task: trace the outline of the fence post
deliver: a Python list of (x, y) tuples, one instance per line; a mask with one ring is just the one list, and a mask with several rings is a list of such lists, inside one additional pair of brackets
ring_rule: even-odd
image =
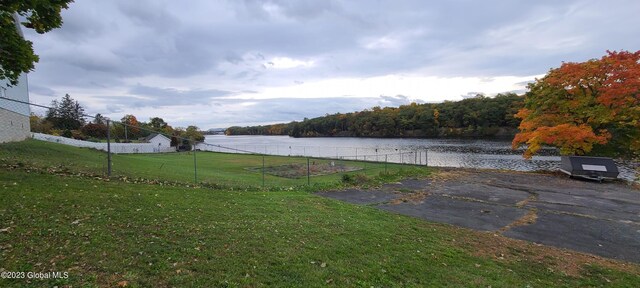
[(265, 157), (263, 154), (262, 161), (262, 184), (264, 190), (265, 187)]
[(363, 156), (364, 164), (364, 171), (368, 170), (367, 169), (366, 155)]
[(193, 141), (193, 147), (194, 171), (194, 183), (198, 184), (197, 183), (197, 168), (196, 151), (196, 143), (197, 142)]
[(429, 167), (428, 166), (428, 149), (425, 149), (425, 166)]
[(106, 120), (107, 124), (107, 151), (108, 155), (107, 158), (108, 162), (107, 169), (107, 174), (109, 178), (111, 175), (112, 169), (111, 156), (110, 137), (110, 120), (108, 119)]
[(385, 164), (384, 166), (385, 170), (385, 175), (387, 172), (387, 166), (388, 154), (385, 154)]
[(308, 183), (306, 184), (310, 185), (310, 160), (311, 159), (307, 158), (307, 181)]

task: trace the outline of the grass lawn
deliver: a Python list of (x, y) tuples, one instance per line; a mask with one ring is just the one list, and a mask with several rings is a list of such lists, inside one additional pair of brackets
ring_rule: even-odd
[[(85, 148), (78, 148), (60, 144), (34, 140), (28, 140), (17, 143), (8, 143), (0, 145), (0, 163), (19, 164), (25, 166), (61, 171), (89, 173), (96, 175), (105, 175), (107, 170), (107, 153), (98, 150)], [(234, 154), (206, 152), (196, 152), (197, 182), (237, 188), (261, 187), (263, 182), (262, 169), (263, 157), (256, 155)], [(112, 175), (134, 178), (156, 179), (166, 181), (195, 182), (193, 152), (182, 152), (180, 153), (134, 154), (112, 154)], [(428, 169), (422, 166), (344, 161), (321, 159), (310, 159), (309, 163), (312, 171), (315, 166), (327, 166), (332, 162), (336, 165), (346, 165), (361, 169), (357, 171), (309, 177), (310, 183), (319, 187), (334, 186), (340, 183), (343, 174), (364, 175), (368, 178), (378, 176), (382, 172), (396, 174), (402, 170), (403, 175), (428, 173)], [(307, 158), (300, 157), (266, 156), (264, 162), (267, 171), (291, 164), (303, 167), (307, 167)], [(264, 179), (265, 186), (273, 188), (286, 188), (306, 185), (308, 180), (304, 177), (294, 179), (276, 176), (266, 173)]]
[[(514, 240), (392, 214), (365, 206), (356, 206), (295, 191), (265, 192), (234, 192), (105, 181), (11, 170), (0, 170), (0, 226), (1, 268), (7, 271), (69, 271), (69, 278), (40, 280), (0, 279), (0, 286), (115, 286), (125, 280), (129, 287), (258, 286), (423, 286), (532, 287), (567, 286), (578, 287), (607, 285), (640, 287), (639, 267), (592, 259), (589, 265), (576, 264), (579, 269), (563, 269), (562, 258), (572, 256), (567, 251), (557, 258), (546, 250)], [(502, 256), (478, 254), (477, 247), (494, 245), (498, 243), (505, 248)]]
[[(191, 287), (240, 286), (315, 287), (319, 286), (350, 287), (428, 286), (441, 287), (596, 287), (601, 286), (640, 287), (640, 266), (506, 238), (497, 234), (474, 231), (393, 214), (370, 207), (353, 205), (317, 196), (298, 188), (275, 191), (236, 191), (189, 187), (185, 184), (171, 186), (100, 179), (70, 172), (100, 171), (103, 153), (36, 141), (0, 145), (0, 234), (0, 271), (25, 272), (69, 272), (66, 279), (0, 279), (0, 287), (115, 287)], [(247, 177), (254, 185), (261, 180), (259, 176), (236, 176), (232, 171), (243, 171), (249, 160), (241, 158), (212, 153), (211, 159), (223, 163), (238, 161), (237, 165), (225, 164), (229, 175), (215, 174), (222, 178)], [(138, 167), (150, 167), (158, 162), (139, 163), (151, 158), (146, 155), (133, 155), (121, 158)], [(316, 183), (338, 183), (338, 175), (317, 177)], [(295, 161), (281, 157), (272, 161)], [(173, 179), (181, 179), (177, 170)], [(57, 173), (64, 168), (70, 173)]]

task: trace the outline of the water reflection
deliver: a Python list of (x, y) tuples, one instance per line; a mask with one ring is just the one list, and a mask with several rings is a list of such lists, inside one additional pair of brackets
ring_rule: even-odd
[[(253, 153), (289, 156), (303, 156), (371, 161), (401, 163), (442, 167), (456, 167), (498, 169), (521, 171), (557, 171), (560, 166), (560, 159), (557, 149), (545, 148), (530, 160), (522, 159), (523, 149), (512, 150), (510, 139), (495, 140), (471, 139), (394, 139), (337, 137), (293, 138), (286, 136), (234, 136), (208, 135), (205, 141), (205, 145), (198, 145), (198, 149), (218, 152), (239, 153)], [(638, 164), (622, 162), (618, 164), (620, 171), (620, 178), (631, 180), (635, 179), (636, 174), (634, 168)]]

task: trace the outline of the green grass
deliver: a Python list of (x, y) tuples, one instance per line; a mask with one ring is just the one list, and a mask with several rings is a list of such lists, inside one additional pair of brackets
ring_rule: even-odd
[[(139, 155), (114, 155), (114, 171), (120, 175), (185, 182), (174, 185), (135, 183), (122, 177), (110, 180), (90, 175), (103, 173), (106, 155), (102, 152), (31, 140), (21, 143), (0, 144), (0, 271), (29, 272), (69, 272), (68, 279), (0, 279), (0, 287), (113, 287), (126, 280), (127, 287), (247, 287), (266, 286), (289, 287), (372, 287), (408, 286), (413, 287), (488, 287), (595, 287), (599, 286), (640, 287), (640, 269), (637, 265), (606, 261), (588, 256), (578, 257), (576, 253), (530, 244), (496, 235), (428, 222), (379, 210), (372, 207), (353, 205), (312, 195), (312, 189), (341, 186), (344, 173), (312, 177), (312, 187), (304, 186), (306, 179), (289, 179), (268, 175), (271, 190), (245, 189), (261, 185), (261, 174), (246, 169), (262, 165), (262, 156), (212, 153), (197, 153), (199, 174), (206, 181), (224, 183), (228, 189), (195, 188), (190, 184), (193, 155), (185, 154)], [(345, 178), (358, 185), (374, 185), (384, 181), (394, 181), (404, 175), (425, 175), (428, 170), (397, 165), (386, 167), (395, 174), (380, 173), (385, 168), (368, 163), (348, 162), (368, 168)], [(303, 158), (267, 157), (268, 166), (307, 161)], [(578, 266), (577, 272), (566, 274), (562, 262)]]
[[(0, 162), (60, 171), (67, 171), (71, 173), (88, 173), (96, 175), (105, 175), (107, 170), (107, 153), (93, 149), (72, 147), (60, 144), (33, 140), (0, 145)], [(204, 152), (196, 152), (197, 182), (236, 188), (261, 187), (263, 183), (262, 173), (263, 157), (258, 155), (251, 155)], [(183, 152), (179, 153), (135, 154), (112, 154), (112, 175), (134, 178), (155, 179), (164, 181), (195, 182), (195, 177), (193, 152)], [(310, 164), (326, 164), (332, 161), (351, 166), (358, 167), (362, 170), (346, 173), (364, 175), (368, 178), (375, 178), (386, 171), (392, 175), (425, 175), (429, 172), (425, 167), (406, 165), (318, 159), (310, 159)], [(299, 187), (307, 184), (307, 177), (293, 179), (265, 174), (264, 183), (266, 187), (281, 188)], [(299, 164), (306, 167), (308, 158), (297, 157), (267, 156), (263, 158), (266, 167), (276, 167), (288, 164)], [(340, 185), (342, 173), (335, 173), (329, 175), (311, 176), (309, 182), (316, 187), (328, 187)]]
[(620, 287), (640, 287), (640, 276), (592, 265), (582, 269), (580, 275), (568, 276), (551, 268), (549, 263), (528, 260), (508, 262), (471, 255), (468, 247), (456, 243), (467, 237), (481, 237), (485, 234), (389, 213), (369, 207), (352, 205), (296, 191), (264, 192), (229, 192), (197, 188), (175, 187), (96, 180), (13, 170), (0, 170), (0, 222), (5, 232), (0, 233), (1, 260), (0, 267), (6, 271), (31, 271), (36, 272), (69, 271), (69, 278), (37, 280), (15, 279), (0, 279), (0, 287), (34, 287), (71, 285), (75, 287), (116, 286), (118, 282), (127, 281), (129, 287), (285, 286), (290, 287), (344, 286), (375, 287), (402, 286), (467, 287), (578, 287), (612, 285)]

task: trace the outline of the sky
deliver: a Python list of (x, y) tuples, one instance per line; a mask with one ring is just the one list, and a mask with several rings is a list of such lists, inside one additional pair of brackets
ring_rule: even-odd
[(80, 102), (89, 114), (101, 113), (115, 120), (132, 113), (141, 122), (159, 116), (175, 127), (195, 125), (203, 129), (288, 122), (330, 114), (358, 111), (376, 106), (397, 106), (412, 103), (433, 103), (448, 100), (455, 101), (481, 93), (489, 96), (504, 92), (525, 93), (527, 84), (565, 62), (579, 62), (601, 57), (609, 50), (638, 50), (640, 46), (640, 0), (585, 1), (467, 0), (437, 1), (413, 0), (352, 0), (348, 1), (316, 0), (200, 0), (182, 1), (148, 0), (77, 0), (63, 13), (64, 25), (60, 28), (42, 35), (23, 27), (24, 36), (32, 42), (40, 61), (29, 75), (30, 98), (33, 103), (46, 104), (67, 94)]

